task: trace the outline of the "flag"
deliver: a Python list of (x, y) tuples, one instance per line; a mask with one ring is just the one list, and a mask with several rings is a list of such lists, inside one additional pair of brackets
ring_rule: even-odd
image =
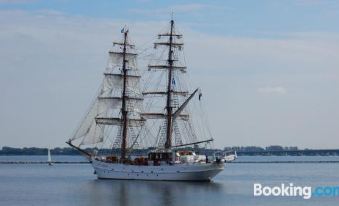
[(199, 101), (200, 101), (202, 97), (202, 93), (200, 91), (199, 96)]
[(176, 79), (172, 78), (172, 85), (175, 85), (175, 80)]
[(126, 28), (126, 24), (121, 30), (121, 33), (125, 33), (128, 32), (128, 28)]

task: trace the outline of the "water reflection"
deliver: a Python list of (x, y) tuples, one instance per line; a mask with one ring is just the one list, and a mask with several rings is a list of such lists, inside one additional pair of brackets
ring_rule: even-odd
[(89, 197), (88, 205), (120, 205), (125, 206), (136, 205), (140, 206), (147, 205), (162, 205), (169, 206), (187, 203), (189, 206), (193, 199), (203, 198), (207, 194), (219, 194), (223, 187), (221, 184), (214, 182), (168, 182), (121, 180), (94, 180), (89, 183), (88, 199)]

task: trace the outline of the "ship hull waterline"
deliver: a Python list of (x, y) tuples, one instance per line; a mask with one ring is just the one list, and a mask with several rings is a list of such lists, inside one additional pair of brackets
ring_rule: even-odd
[(131, 180), (141, 180), (164, 181), (210, 181), (219, 173), (224, 170), (224, 162), (216, 163), (217, 162), (202, 164), (182, 164), (168, 165), (152, 166), (117, 164), (108, 163), (101, 161), (96, 160), (92, 160), (92, 165), (94, 169), (98, 179), (108, 179)]

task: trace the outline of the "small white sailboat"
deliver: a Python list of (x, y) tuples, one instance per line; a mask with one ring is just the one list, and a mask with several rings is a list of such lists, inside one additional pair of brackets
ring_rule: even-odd
[(48, 147), (48, 154), (47, 161), (49, 166), (52, 166), (52, 162), (50, 150)]
[(234, 153), (229, 153), (231, 154), (226, 153), (224, 158), (225, 160), (225, 162), (231, 162), (237, 159), (237, 154), (235, 150)]

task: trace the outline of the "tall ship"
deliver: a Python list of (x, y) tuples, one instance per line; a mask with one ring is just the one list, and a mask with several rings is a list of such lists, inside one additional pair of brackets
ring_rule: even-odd
[[(108, 65), (104, 73), (103, 81), (88, 111), (73, 135), (66, 143), (86, 156), (90, 161), (98, 178), (103, 179), (163, 180), (169, 181), (209, 181), (224, 169), (225, 160), (221, 156), (204, 154), (201, 148), (213, 144), (213, 139), (207, 127), (206, 119), (203, 112), (193, 109), (193, 105), (201, 105), (202, 94), (200, 89), (190, 90), (186, 75), (188, 70), (183, 59), (183, 36), (176, 31), (174, 20), (171, 20), (169, 29), (158, 35), (158, 40), (154, 43), (151, 53), (146, 55), (144, 51), (137, 50), (130, 39), (128, 29), (124, 28), (121, 32), (124, 38), (119, 42), (113, 42), (113, 46), (109, 53)], [(144, 59), (149, 56), (147, 69), (142, 70), (138, 68), (137, 60)]]

